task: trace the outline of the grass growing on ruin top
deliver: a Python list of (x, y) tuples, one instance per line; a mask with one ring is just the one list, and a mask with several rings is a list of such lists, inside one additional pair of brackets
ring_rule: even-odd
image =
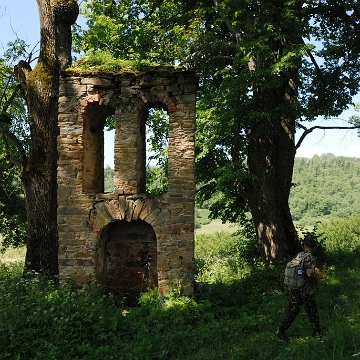
[(177, 66), (161, 64), (144, 60), (130, 60), (118, 59), (114, 58), (110, 53), (104, 52), (90, 54), (85, 57), (80, 59), (74, 63), (71, 67), (66, 70), (68, 72), (74, 72), (82, 74), (97, 72), (113, 72), (117, 73), (130, 72), (137, 73), (157, 69), (155, 70), (172, 71), (176, 70), (180, 70), (183, 68), (181, 66)]

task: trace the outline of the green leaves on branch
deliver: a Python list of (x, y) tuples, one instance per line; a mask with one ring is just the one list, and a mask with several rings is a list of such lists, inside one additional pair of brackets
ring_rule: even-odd
[(183, 18), (186, 2), (161, 2), (161, 6), (156, 6), (156, 2), (148, 1), (132, 1), (88, 0), (83, 3), (81, 13), (87, 20), (87, 29), (83, 30), (75, 26), (74, 45), (76, 51), (86, 53), (103, 51), (110, 52), (114, 58), (118, 58), (134, 60), (145, 59), (166, 64), (173, 64), (175, 59), (179, 59), (188, 40), (186, 22)]
[(0, 57), (0, 234), (2, 241), (0, 251), (4, 251), (7, 247), (24, 245), (26, 238), (26, 224), (27, 220), (25, 200), (21, 190), (21, 184), (20, 180), (21, 170), (21, 166), (24, 166), (24, 159), (29, 152), (30, 140), (30, 124), (28, 120), (26, 109), (26, 104), (21, 96), (19, 82), (15, 77), (13, 71), (13, 64), (18, 61), (20, 57), (26, 57), (30, 60), (33, 54), (27, 54), (27, 44), (18, 39), (13, 42), (8, 43), (8, 47), (4, 54)]
[(17, 247), (25, 244), (26, 240), (26, 209), (24, 197), (21, 191), (20, 181), (18, 172), (15, 168), (8, 171), (0, 171), (0, 234), (2, 238), (0, 249), (0, 251), (5, 251), (9, 246)]

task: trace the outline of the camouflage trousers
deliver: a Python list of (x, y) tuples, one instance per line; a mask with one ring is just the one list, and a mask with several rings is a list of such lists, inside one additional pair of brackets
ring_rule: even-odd
[(288, 307), (285, 315), (283, 319), (279, 324), (286, 330), (290, 327), (292, 323), (300, 311), (303, 304), (306, 311), (312, 327), (314, 333), (320, 333), (320, 325), (319, 318), (315, 296), (314, 292), (309, 293), (305, 293), (302, 291), (290, 291), (288, 303)]

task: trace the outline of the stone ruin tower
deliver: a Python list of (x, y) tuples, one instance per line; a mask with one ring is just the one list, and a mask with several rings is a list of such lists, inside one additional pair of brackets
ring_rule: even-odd
[[(181, 285), (186, 295), (193, 295), (195, 165), (194, 146), (196, 89), (197, 85), (194, 73), (174, 67), (153, 67), (144, 72), (125, 71), (119, 72), (101, 72), (82, 74), (71, 71), (63, 72), (60, 86), (58, 152), (58, 209), (59, 265), (60, 279), (71, 278), (77, 282), (97, 281), (122, 298), (133, 299), (149, 287), (156, 286), (162, 291), (174, 284)], [(149, 196), (146, 192), (146, 146), (145, 122), (150, 108), (162, 108), (169, 114), (168, 145), (168, 192), (159, 196)], [(104, 193), (104, 120), (113, 115), (115, 120), (114, 161), (114, 193)]]

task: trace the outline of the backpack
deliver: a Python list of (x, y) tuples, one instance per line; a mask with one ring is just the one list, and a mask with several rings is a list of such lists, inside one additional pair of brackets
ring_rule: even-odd
[(288, 286), (289, 288), (293, 290), (297, 289), (301, 289), (305, 284), (306, 277), (305, 276), (303, 264), (304, 260), (307, 256), (312, 254), (307, 252), (300, 252), (291, 261), (286, 264), (285, 271), (284, 284)]

